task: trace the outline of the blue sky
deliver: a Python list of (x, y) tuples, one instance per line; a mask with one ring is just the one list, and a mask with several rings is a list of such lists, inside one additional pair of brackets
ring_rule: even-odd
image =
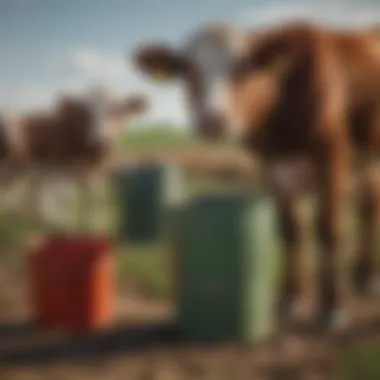
[(130, 50), (144, 40), (161, 39), (178, 42), (201, 23), (207, 21), (224, 20), (243, 26), (272, 23), (298, 16), (309, 16), (329, 23), (364, 24), (380, 20), (380, 0), (355, 1), (347, 0), (195, 0), (190, 1), (182, 0), (0, 0), (0, 108), (26, 108), (43, 107), (52, 102), (52, 96), (60, 91), (78, 91), (94, 81), (103, 83), (119, 91), (145, 93), (151, 98), (153, 106), (148, 116), (149, 120), (172, 121), (182, 123), (187, 118), (183, 95), (176, 85), (162, 88), (148, 82), (137, 73), (128, 59)]

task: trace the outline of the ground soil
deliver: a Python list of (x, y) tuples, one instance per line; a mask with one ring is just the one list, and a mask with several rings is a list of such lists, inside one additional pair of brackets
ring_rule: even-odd
[(308, 379), (338, 379), (335, 358), (339, 347), (363, 340), (376, 339), (376, 335), (380, 336), (380, 306), (371, 302), (352, 300), (351, 307), (356, 322), (354, 327), (344, 334), (331, 334), (307, 328), (299, 324), (297, 329), (288, 326), (272, 341), (260, 347), (248, 347), (236, 344), (224, 344), (216, 346), (186, 345), (177, 341), (175, 332), (171, 327), (173, 312), (172, 306), (160, 301), (143, 299), (133, 294), (119, 294), (117, 300), (117, 319), (113, 328), (92, 336), (71, 336), (39, 330), (30, 324), (32, 320), (23, 273), (2, 263), (0, 267), (0, 380), (111, 379), (119, 380), (136, 379)]

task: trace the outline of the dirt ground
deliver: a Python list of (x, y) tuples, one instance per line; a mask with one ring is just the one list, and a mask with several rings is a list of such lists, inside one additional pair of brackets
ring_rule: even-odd
[(335, 360), (338, 348), (359, 340), (376, 339), (376, 333), (380, 338), (380, 306), (369, 302), (352, 301), (352, 310), (355, 315), (355, 328), (342, 335), (334, 336), (309, 329), (300, 329), (288, 328), (273, 340), (260, 347), (253, 348), (235, 344), (225, 344), (217, 346), (201, 346), (181, 344), (177, 339), (171, 323), (173, 311), (170, 305), (155, 300), (144, 300), (132, 294), (119, 294), (117, 300), (117, 320), (114, 328), (91, 336), (79, 336), (71, 337), (55, 333), (38, 331), (30, 324), (31, 316), (27, 299), (27, 290), (23, 280), (22, 271), (16, 268), (11, 269), (0, 263), (0, 380), (76, 380), (97, 379), (101, 380), (156, 379), (168, 380), (175, 379), (322, 379), (340, 379)]

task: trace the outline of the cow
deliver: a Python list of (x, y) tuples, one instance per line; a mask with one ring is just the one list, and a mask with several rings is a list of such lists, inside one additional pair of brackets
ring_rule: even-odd
[[(86, 94), (74, 95), (60, 94), (51, 108), (46, 110), (9, 115), (0, 119), (0, 164), (9, 172), (16, 176), (23, 173), (30, 176), (28, 184), (32, 191), (33, 198), (43, 196), (43, 205), (52, 211), (51, 196), (58, 195), (63, 203), (67, 197), (67, 179), (73, 179), (84, 190), (83, 199), (86, 203), (87, 212), (86, 223), (95, 222), (95, 218), (91, 218), (91, 210), (95, 211), (94, 203), (97, 189), (100, 185), (98, 181), (112, 156), (125, 119), (140, 114), (146, 110), (148, 103), (144, 96), (128, 96), (121, 99), (112, 99), (102, 87), (93, 87)], [(67, 212), (62, 211), (66, 206), (61, 206), (54, 213), (60, 223), (66, 223)], [(53, 185), (53, 191), (41, 193), (42, 189), (41, 183)], [(32, 199), (32, 206), (41, 205), (36, 199)]]
[[(180, 47), (158, 42), (149, 42), (138, 48), (134, 55), (134, 62), (140, 70), (152, 79), (168, 80), (177, 79), (183, 84), (187, 95), (194, 129), (200, 136), (210, 139), (228, 136), (239, 139), (245, 148), (261, 161), (277, 206), (280, 230), (284, 244), (285, 272), (280, 300), (282, 313), (293, 316), (302, 310), (300, 299), (301, 287), (301, 222), (296, 210), (296, 199), (305, 192), (313, 190), (317, 200), (317, 212), (315, 224), (318, 241), (319, 276), (317, 282), (317, 310), (314, 320), (318, 326), (330, 328), (348, 326), (347, 300), (350, 296), (349, 287), (341, 269), (346, 215), (355, 173), (360, 173), (361, 201), (356, 203), (361, 221), (358, 254), (353, 273), (353, 283), (360, 294), (375, 294), (379, 288), (379, 274), (375, 264), (376, 248), (375, 243), (380, 224), (380, 187), (377, 161), (380, 150), (380, 39), (376, 28), (333, 28), (309, 19), (295, 19), (284, 23), (264, 28), (241, 30), (225, 24), (210, 24), (201, 28)], [(303, 176), (302, 172), (310, 176), (299, 189), (296, 184)]]

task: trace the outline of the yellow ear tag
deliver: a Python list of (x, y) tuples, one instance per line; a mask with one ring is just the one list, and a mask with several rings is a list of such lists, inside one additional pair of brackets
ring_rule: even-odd
[(165, 83), (169, 82), (172, 78), (172, 77), (168, 71), (156, 70), (151, 72), (150, 71), (150, 76), (156, 81), (160, 83)]

